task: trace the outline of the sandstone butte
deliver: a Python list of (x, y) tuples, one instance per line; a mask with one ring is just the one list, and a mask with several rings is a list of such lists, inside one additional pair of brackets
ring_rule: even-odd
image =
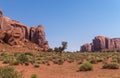
[(81, 46), (80, 49), (81, 52), (87, 52), (98, 51), (102, 52), (109, 51), (120, 51), (120, 38), (110, 38), (102, 36), (97, 36), (93, 39), (92, 43), (87, 43)]
[(45, 51), (49, 49), (48, 41), (46, 40), (45, 35), (44, 27), (41, 25), (39, 25), (35, 27), (29, 27), (19, 22), (20, 21), (13, 20), (5, 16), (3, 16), (3, 13), (1, 9), (0, 12), (0, 51), (30, 51), (34, 50), (32, 51), (36, 50), (40, 51), (44, 50)]

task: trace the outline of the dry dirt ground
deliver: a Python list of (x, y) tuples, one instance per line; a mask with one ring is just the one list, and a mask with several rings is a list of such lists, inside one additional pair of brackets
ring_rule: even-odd
[[(101, 69), (102, 67), (102, 63), (96, 64), (94, 64), (94, 68), (93, 71), (81, 72), (75, 72), (78, 70), (79, 66), (76, 62), (72, 63), (68, 63), (66, 62), (62, 65), (58, 65), (51, 63), (50, 62), (50, 66), (44, 65), (43, 64), (39, 66), (41, 67), (37, 68), (34, 68), (33, 65), (26, 66), (22, 65), (16, 66), (15, 67), (18, 71), (23, 70), (24, 72), (24, 77), (26, 78), (30, 78), (31, 74), (36, 73), (38, 76), (38, 78), (120, 78), (120, 69), (113, 70), (107, 69)], [(3, 66), (2, 62), (0, 62), (0, 66)]]

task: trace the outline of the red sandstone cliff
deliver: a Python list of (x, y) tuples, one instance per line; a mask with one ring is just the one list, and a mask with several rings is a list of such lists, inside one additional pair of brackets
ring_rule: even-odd
[[(10, 18), (3, 16), (3, 14), (1, 10), (0, 11), (0, 43), (5, 43), (12, 46), (18, 45), (20, 46), (24, 46), (26, 41), (30, 41), (38, 45), (41, 49), (42, 50), (48, 50), (49, 48), (48, 42), (45, 37), (45, 33), (44, 29), (42, 25), (38, 25), (37, 27), (27, 27), (27, 26), (23, 24), (18, 21), (14, 20), (11, 20)], [(32, 46), (31, 44), (30, 46)]]

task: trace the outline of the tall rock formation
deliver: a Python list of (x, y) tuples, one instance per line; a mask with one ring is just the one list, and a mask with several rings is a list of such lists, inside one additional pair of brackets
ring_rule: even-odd
[(31, 41), (37, 44), (45, 50), (47, 50), (49, 48), (48, 43), (48, 42), (45, 38), (45, 34), (44, 29), (42, 25), (37, 26), (39, 27), (31, 27), (30, 30), (30, 41)]
[(48, 50), (49, 48), (48, 42), (45, 37), (45, 32), (43, 26), (40, 25), (36, 27), (28, 27), (23, 24), (22, 25), (19, 21), (13, 20), (10, 19), (10, 18), (3, 16), (3, 14), (1, 10), (0, 11), (0, 42), (5, 43), (6, 43), (12, 46), (17, 45), (24, 45), (24, 43), (27, 39), (28, 40), (38, 45), (43, 49), (41, 50)]
[[(91, 44), (88, 44), (87, 45), (85, 44), (81, 46), (81, 50), (83, 52), (92, 50), (91, 51), (101, 51), (102, 53), (103, 51), (117, 51), (120, 50), (120, 38), (108, 38), (108, 37), (104, 37), (104, 36), (98, 36), (94, 38)], [(83, 48), (84, 47), (84, 49)], [(91, 45), (92, 44), (92, 45)], [(88, 46), (89, 46), (89, 47)]]

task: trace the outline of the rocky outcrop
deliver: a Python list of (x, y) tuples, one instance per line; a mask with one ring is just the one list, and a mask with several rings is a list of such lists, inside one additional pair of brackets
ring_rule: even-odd
[(94, 38), (93, 41), (93, 50), (96, 51), (104, 51), (106, 49), (108, 49), (109, 44), (108, 46), (109, 40), (109, 38), (102, 36), (98, 36)]
[(3, 14), (1, 10), (0, 11), (0, 42), (2, 43), (6, 43), (12, 46), (17, 45), (24, 45), (25, 41), (28, 40), (38, 45), (43, 49), (41, 50), (48, 50), (49, 48), (48, 42), (45, 37), (45, 32), (43, 26), (40, 25), (36, 27), (32, 27), (30, 28), (26, 26), (25, 25), (20, 23), (20, 22), (15, 20), (11, 20), (10, 18), (3, 16)]
[(38, 27), (31, 27), (30, 30), (30, 41), (31, 41), (37, 44), (41, 47), (45, 49), (43, 50), (47, 50), (49, 48), (48, 43), (48, 41), (46, 41), (45, 36), (45, 34), (43, 26), (39, 25)]
[(92, 51), (92, 43), (87, 43), (83, 45), (82, 45), (80, 50), (82, 51), (80, 52), (88, 52)]
[(100, 52), (107, 51), (119, 51), (120, 49), (120, 38), (110, 38), (102, 36), (98, 36), (94, 38), (91, 46), (91, 44), (85, 44), (81, 46), (81, 50), (82, 52), (89, 51), (102, 51)]

